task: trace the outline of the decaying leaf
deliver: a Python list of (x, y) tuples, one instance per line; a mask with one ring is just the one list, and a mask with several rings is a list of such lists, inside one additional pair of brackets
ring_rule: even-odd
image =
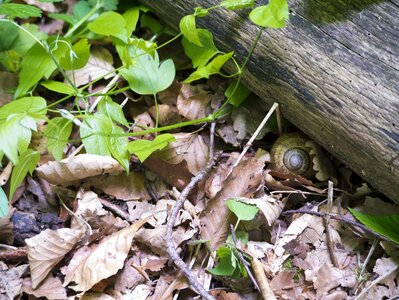
[(249, 197), (258, 189), (262, 181), (262, 172), (264, 165), (264, 161), (262, 157), (253, 157), (239, 163), (233, 170), (224, 183), (223, 187), (214, 198), (209, 201), (205, 210), (200, 217), (201, 227), (201, 238), (210, 242), (212, 250), (224, 243), (229, 232), (229, 224), (233, 224), (232, 214), (224, 202), (229, 198), (240, 197)]
[(35, 289), (32, 288), (32, 282), (30, 278), (25, 278), (23, 282), (23, 292), (29, 295), (34, 296), (38, 298), (44, 297), (49, 300), (53, 300), (66, 299), (67, 297), (66, 291), (62, 284), (61, 280), (57, 277), (54, 277), (50, 275)]
[(92, 47), (90, 57), (86, 66), (80, 69), (73, 71), (75, 76), (72, 76), (72, 71), (67, 71), (67, 75), (71, 78), (74, 78), (76, 86), (80, 86), (86, 84), (91, 81), (106, 75), (108, 75), (103, 78), (107, 79), (116, 75), (110, 72), (114, 71), (112, 54), (104, 47)]
[(31, 272), (32, 284), (33, 290), (43, 281), (54, 266), (63, 259), (65, 255), (73, 248), (83, 235), (83, 231), (66, 228), (60, 228), (62, 229), (54, 230), (46, 229), (39, 234), (29, 239), (25, 240), (27, 246), (29, 262)]
[(115, 274), (118, 270), (122, 268), (125, 260), (129, 252), (133, 238), (139, 228), (148, 221), (144, 219), (111, 235), (104, 238), (97, 244), (92, 245), (86, 249), (85, 259), (82, 261), (78, 258), (79, 263), (72, 268), (68, 270), (71, 273), (65, 273), (66, 277), (64, 282), (64, 286), (73, 281), (76, 285), (71, 286), (74, 290), (84, 292), (88, 290), (101, 280), (109, 277)]
[(177, 164), (185, 160), (187, 163), (188, 170), (195, 176), (200, 170), (204, 168), (208, 159), (208, 154), (209, 152), (208, 147), (203, 140), (203, 139), (199, 134), (183, 133), (173, 134), (177, 142), (172, 142), (164, 149), (156, 153), (156, 156), (169, 163), (170, 164)]
[(271, 227), (274, 223), (279, 217), (281, 213), (284, 208), (288, 198), (284, 198), (286, 199), (280, 201), (276, 200), (277, 199), (273, 197), (268, 195), (265, 195), (261, 198), (257, 198), (251, 199), (247, 198), (246, 197), (244, 201), (249, 204), (253, 204), (256, 205), (261, 212), (265, 220), (265, 225), (269, 227)]
[(210, 93), (201, 88), (201, 86), (195, 86), (188, 84), (183, 84), (181, 88), (180, 92), (177, 98), (177, 108), (180, 114), (186, 118), (192, 120), (206, 117), (206, 108), (212, 97)]
[(114, 173), (119, 173), (123, 172), (123, 167), (116, 160), (109, 156), (105, 156), (90, 154), (82, 154), (59, 161), (51, 161), (41, 166), (36, 169), (38, 175), (52, 184), (65, 184), (74, 181), (89, 177), (107, 173), (113, 174)]
[(22, 291), (22, 283), (23, 281), (22, 276), (26, 273), (28, 269), (28, 265), (26, 264), (12, 268), (8, 270), (0, 270), (0, 299), (13, 299), (21, 295)]

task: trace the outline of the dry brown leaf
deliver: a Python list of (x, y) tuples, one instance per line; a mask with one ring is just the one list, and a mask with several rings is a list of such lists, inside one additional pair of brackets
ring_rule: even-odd
[(131, 258), (127, 259), (121, 272), (116, 275), (114, 287), (117, 291), (124, 294), (132, 290), (138, 285), (147, 281), (147, 278), (144, 277), (141, 272), (137, 271), (137, 267), (140, 266), (141, 260), (139, 256), (135, 253)]
[(264, 218), (266, 226), (271, 227), (272, 227), (274, 223), (279, 217), (281, 213), (284, 208), (288, 198), (286, 198), (280, 201), (273, 197), (268, 195), (264, 195), (264, 196), (260, 198), (256, 198), (252, 199), (246, 198), (243, 199), (245, 203), (253, 204), (258, 207)]
[(10, 210), (7, 216), (0, 218), (0, 243), (5, 243), (10, 245), (12, 244), (14, 239), (13, 232), (13, 224), (11, 221), (11, 217), (13, 213), (14, 209), (10, 209)]
[(21, 295), (22, 291), (22, 283), (23, 281), (21, 277), (27, 272), (29, 264), (25, 264), (17, 267), (14, 267), (8, 270), (0, 270), (0, 299), (13, 299)]
[[(80, 86), (88, 83), (91, 81), (104, 76), (105, 80), (116, 75), (114, 73), (108, 74), (111, 72), (114, 70), (113, 63), (113, 58), (111, 53), (106, 48), (102, 47), (92, 47), (90, 53), (90, 57), (86, 66), (80, 69), (73, 71), (75, 76), (72, 76), (72, 71), (67, 71), (68, 78), (74, 78), (76, 86)], [(106, 74), (110, 75), (105, 76)]]
[(306, 147), (309, 149), (309, 153), (313, 159), (313, 168), (316, 172), (315, 177), (320, 181), (332, 180), (337, 185), (337, 175), (335, 170), (332, 164), (330, 159), (328, 159), (324, 153), (318, 145), (314, 141), (310, 141), (306, 143)]
[(145, 179), (142, 173), (130, 172), (129, 174), (123, 173), (116, 175), (109, 176), (107, 175), (102, 175), (90, 178), (84, 181), (91, 186), (101, 190), (106, 194), (115, 197), (116, 199), (128, 201), (141, 199), (142, 200), (148, 200), (151, 198), (149, 195), (145, 186)]
[(153, 288), (149, 286), (144, 284), (141, 284), (137, 286), (133, 290), (125, 294), (124, 294), (122, 299), (126, 300), (130, 299), (139, 300), (146, 300), (149, 295), (153, 292)]
[(180, 114), (186, 118), (192, 120), (200, 118), (204, 118), (207, 114), (206, 112), (206, 108), (212, 97), (212, 95), (198, 86), (193, 86), (189, 84), (183, 84), (177, 99), (177, 108)]
[(67, 228), (60, 228), (62, 229), (54, 230), (46, 229), (39, 234), (29, 239), (25, 240), (27, 246), (29, 263), (31, 272), (32, 286), (35, 289), (45, 278), (54, 266), (63, 259), (65, 255), (73, 248), (83, 235), (83, 232), (79, 230), (75, 230)]
[[(148, 112), (144, 112), (134, 117), (134, 123), (133, 132), (140, 132), (147, 129), (155, 127), (155, 123), (151, 116)], [(147, 134), (143, 136), (140, 138), (151, 139), (152, 139), (152, 135), (151, 134)]]
[(18, 82), (18, 76), (16, 73), (6, 72), (0, 72), (0, 106), (4, 105), (13, 99), (13, 95), (12, 90), (17, 86)]
[(176, 138), (176, 142), (169, 143), (169, 144), (164, 150), (156, 152), (156, 156), (169, 163), (170, 164), (177, 164), (185, 160), (187, 163), (188, 170), (195, 176), (199, 171), (203, 169), (207, 162), (209, 150), (203, 139), (199, 134), (183, 133), (178, 133), (173, 135)]
[(210, 241), (211, 249), (214, 249), (224, 243), (229, 232), (229, 224), (233, 223), (232, 218), (232, 214), (224, 202), (229, 198), (236, 197), (249, 197), (258, 189), (262, 181), (262, 172), (264, 165), (264, 160), (261, 158), (253, 157), (239, 163), (225, 181), (223, 187), (214, 198), (210, 200), (200, 218), (201, 226), (201, 239)]
[(122, 267), (131, 247), (132, 241), (138, 229), (148, 221), (145, 219), (136, 222), (136, 223), (102, 239), (97, 245), (91, 245), (87, 250), (84, 261), (82, 261), (71, 269), (72, 272), (66, 275), (64, 286), (68, 284), (72, 281), (77, 285), (71, 286), (74, 290), (84, 292), (88, 290), (103, 279), (107, 278), (115, 274)]
[(98, 292), (90, 292), (85, 294), (79, 299), (82, 300), (115, 300), (117, 299), (107, 294)]
[(38, 7), (43, 11), (51, 13), (54, 13), (58, 11), (53, 3), (44, 3), (40, 1), (34, 0), (24, 0), (27, 4), (36, 6)]
[(34, 297), (38, 298), (44, 297), (49, 300), (56, 300), (67, 299), (66, 291), (62, 284), (61, 280), (57, 277), (54, 277), (50, 275), (35, 289), (32, 288), (32, 282), (30, 278), (25, 278), (23, 282), (23, 292), (29, 295), (36, 296)]
[(105, 156), (90, 154), (82, 154), (59, 161), (51, 161), (41, 166), (36, 169), (38, 175), (52, 184), (63, 184), (89, 177), (107, 173), (119, 173), (123, 172), (123, 168), (116, 160), (109, 156)]

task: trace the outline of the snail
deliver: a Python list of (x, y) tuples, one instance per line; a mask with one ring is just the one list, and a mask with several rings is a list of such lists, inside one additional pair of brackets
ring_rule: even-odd
[(316, 172), (313, 167), (313, 154), (311, 154), (312, 147), (314, 147), (315, 143), (303, 134), (299, 133), (289, 133), (283, 135), (276, 140), (270, 152), (271, 156), (272, 168), (277, 171), (283, 174), (287, 174), (299, 175), (305, 178), (310, 178), (314, 176)]

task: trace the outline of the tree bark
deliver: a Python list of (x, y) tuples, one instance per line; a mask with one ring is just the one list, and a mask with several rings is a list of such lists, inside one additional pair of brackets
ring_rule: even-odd
[[(334, 1), (312, 0), (289, 0), (290, 18), (286, 28), (278, 30), (266, 29), (247, 66), (243, 79), (245, 84), (268, 104), (275, 101), (280, 103), (285, 117), (379, 190), (399, 204), (399, 69), (399, 22), (397, 17), (399, 13), (399, 0), (384, 1), (378, 0), (338, 0)], [(197, 19), (197, 25), (213, 32), (218, 48), (224, 51), (235, 50), (237, 60), (242, 62), (247, 54), (259, 29), (248, 20), (249, 10), (234, 12), (223, 9), (211, 10), (210, 16)], [(220, 0), (141, 0), (168, 24), (177, 29), (180, 18), (193, 12), (193, 8), (198, 6), (207, 7), (217, 5)], [(229, 71), (235, 72), (234, 66), (228, 66)]]

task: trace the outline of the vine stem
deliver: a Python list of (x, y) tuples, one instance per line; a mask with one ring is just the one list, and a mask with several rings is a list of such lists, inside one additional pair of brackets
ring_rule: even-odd
[(211, 170), (220, 156), (216, 154), (211, 161), (207, 165), (207, 166), (191, 179), (190, 183), (185, 187), (179, 196), (169, 215), (167, 224), (166, 235), (166, 241), (167, 251), (169, 256), (171, 260), (181, 271), (188, 280), (191, 285), (200, 295), (202, 297), (207, 300), (216, 300), (213, 296), (208, 293), (198, 280), (197, 278), (189, 268), (185, 262), (181, 259), (175, 247), (173, 240), (173, 227), (176, 222), (179, 212), (187, 198), (188, 195), (198, 182), (204, 180)]

